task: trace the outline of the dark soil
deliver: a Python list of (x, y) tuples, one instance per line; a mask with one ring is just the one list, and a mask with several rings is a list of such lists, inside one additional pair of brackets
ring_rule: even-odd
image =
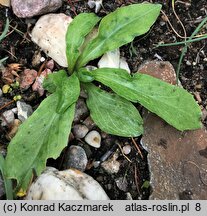
[[(144, 182), (150, 180), (150, 174), (147, 161), (147, 152), (139, 145), (140, 137), (134, 139), (139, 147), (144, 157), (140, 155), (131, 139), (124, 139), (119, 137), (111, 136), (106, 134), (103, 140), (101, 149), (95, 150), (90, 147), (88, 155), (90, 161), (99, 160), (108, 151), (112, 148), (114, 152), (118, 151), (120, 155), (118, 159), (121, 163), (120, 171), (116, 174), (107, 174), (101, 167), (95, 168), (89, 166), (86, 172), (97, 180), (104, 188), (110, 199), (126, 199), (128, 191), (134, 199), (148, 199), (151, 189), (150, 187), (142, 187)], [(135, 38), (133, 42), (121, 48), (121, 55), (126, 58), (132, 72), (136, 72), (140, 64), (147, 60), (161, 60), (170, 61), (176, 69), (179, 59), (182, 50), (182, 46), (175, 46), (155, 48), (155, 45), (162, 42), (167, 43), (179, 41), (183, 41), (183, 39), (178, 37), (167, 22), (165, 17), (161, 14), (150, 32), (143, 36)], [(184, 58), (179, 75), (179, 78), (184, 88), (196, 96), (202, 109), (207, 109), (207, 45), (205, 40), (190, 44), (188, 51)], [(9, 35), (0, 43), (0, 60), (8, 55), (5, 66), (10, 63), (18, 63), (22, 65), (22, 68), (32, 68), (31, 62), (35, 51), (39, 49), (30, 39), (29, 34), (31, 26), (27, 25), (28, 19), (19, 19), (13, 14), (10, 8), (8, 14), (10, 21)], [(190, 36), (198, 25), (207, 14), (207, 5), (206, 0), (186, 0), (184, 1), (178, 1), (175, 5), (175, 9), (186, 30), (187, 36)], [(9, 94), (4, 95), (0, 100), (0, 107), (12, 100), (15, 94), (21, 94), (24, 101), (33, 106), (34, 110), (46, 96), (38, 97), (30, 88), (26, 91), (22, 92), (18, 90)], [(57, 12), (62, 12), (73, 17), (82, 12), (94, 12), (94, 10), (89, 8), (86, 1), (80, 1), (64, 1), (62, 8)], [(113, 0), (111, 1), (103, 0), (103, 7), (97, 15), (103, 16), (113, 11), (119, 7), (131, 4), (144, 2), (137, 0)], [(180, 24), (173, 13), (171, 1), (151, 1), (149, 2), (160, 3), (163, 5), (163, 10), (171, 22), (174, 28), (182, 37), (184, 34)], [(4, 152), (9, 142), (7, 135), (9, 128), (0, 126), (0, 151)], [(122, 154), (119, 147), (127, 143), (131, 144), (132, 152), (128, 157), (130, 163)], [(62, 170), (62, 162), (64, 158), (64, 151), (56, 161), (52, 160), (48, 160), (48, 165), (52, 165)], [(125, 191), (120, 190), (117, 186), (115, 180), (120, 177), (124, 177), (128, 185)], [(5, 17), (6, 9), (0, 5), (0, 32), (2, 32), (5, 21)], [(14, 103), (0, 110), (0, 114), (16, 105)], [(198, 34), (204, 34), (207, 30), (205, 26)], [(73, 140), (70, 144), (78, 144), (78, 140)], [(4, 84), (0, 77), (0, 89)], [(206, 117), (202, 122), (207, 125)], [(41, 65), (34, 68), (38, 71)], [(36, 16), (30, 23), (38, 19)], [(56, 64), (56, 69), (61, 68)], [(42, 55), (47, 58), (43, 52)]]

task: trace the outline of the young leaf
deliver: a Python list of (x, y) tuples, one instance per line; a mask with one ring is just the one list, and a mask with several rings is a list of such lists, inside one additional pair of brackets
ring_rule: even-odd
[(79, 81), (75, 74), (72, 75), (68, 78), (65, 71), (59, 71), (59, 72), (51, 75), (45, 81), (44, 85), (54, 93), (44, 100), (30, 118), (21, 125), (18, 132), (9, 145), (8, 151), (6, 159), (7, 175), (10, 178), (16, 178), (21, 188), (25, 190), (31, 178), (33, 170), (39, 175), (45, 167), (46, 161), (49, 157), (57, 158), (62, 150), (67, 144), (75, 109), (75, 105), (80, 93), (80, 86)]
[(200, 109), (198, 105), (195, 101), (192, 95), (185, 90), (181, 88), (171, 85), (165, 82), (145, 74), (137, 73), (132, 77), (124, 70), (117, 69), (102, 68), (93, 71), (93, 77), (98, 81), (111, 88), (115, 92), (119, 95), (129, 100), (134, 102), (138, 102), (152, 112), (156, 114), (162, 118), (171, 125), (180, 130), (185, 130), (196, 129), (201, 127), (200, 119), (201, 115)]
[(75, 64), (80, 54), (80, 52), (79, 50), (81, 45), (83, 44), (85, 36), (89, 33), (98, 22), (101, 19), (92, 13), (82, 13), (77, 16), (76, 16), (72, 22), (69, 26), (66, 35), (66, 53), (68, 65), (68, 69), (70, 73), (72, 73), (74, 69)]
[(102, 19), (99, 26), (99, 32), (97, 37), (88, 43), (85, 47), (77, 62), (76, 68), (78, 69), (83, 66), (91, 60), (99, 57), (108, 51), (110, 51), (130, 42), (137, 36), (141, 35), (147, 32), (153, 24), (157, 18), (160, 12), (161, 8), (161, 4), (135, 4), (124, 7), (122, 7), (111, 13)]
[(90, 111), (90, 114), (95, 123), (104, 131), (110, 134), (127, 137), (131, 137), (138, 136), (143, 133), (143, 128), (142, 126), (143, 122), (141, 117), (137, 109), (130, 102), (123, 98), (122, 98), (115, 94), (111, 94), (104, 91), (92, 84), (87, 83), (83, 86), (87, 91), (88, 94), (87, 105)]
[(60, 87), (62, 84), (62, 82), (65, 78), (66, 80), (68, 76), (66, 72), (67, 71), (61, 70), (57, 72), (55, 72), (53, 73), (48, 75), (47, 78), (44, 79), (43, 85), (44, 89), (45, 89), (51, 93), (54, 93), (58, 87)]
[(86, 82), (84, 83), (91, 82), (94, 80), (94, 79), (92, 75), (92, 72), (87, 70), (86, 68), (83, 68), (79, 69), (76, 73), (78, 77), (78, 78), (80, 81), (81, 82)]
[(57, 112), (60, 113), (64, 113), (70, 105), (76, 102), (80, 94), (80, 85), (79, 80), (76, 75), (77, 74), (72, 74), (70, 77), (63, 80), (62, 79), (62, 83), (57, 89), (57, 91), (59, 99), (57, 108)]
[(46, 163), (47, 158), (57, 158), (62, 150), (68, 143), (68, 137), (71, 129), (71, 125), (74, 117), (75, 105), (76, 104), (72, 104), (65, 112), (60, 114), (56, 112), (56, 108), (58, 103), (58, 94), (54, 93), (47, 98), (43, 101), (35, 112), (21, 125), (18, 132), (9, 144), (8, 149), (5, 165), (6, 177), (17, 179), (18, 187), (20, 187), (25, 191), (27, 188), (32, 176), (34, 170), (38, 176), (45, 169)]

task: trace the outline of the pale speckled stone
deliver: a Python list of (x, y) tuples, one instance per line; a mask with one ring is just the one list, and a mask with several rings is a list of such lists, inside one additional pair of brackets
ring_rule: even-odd
[(62, 13), (58, 13), (60, 14), (48, 14), (41, 17), (37, 22), (31, 33), (31, 37), (32, 41), (36, 43), (42, 50), (62, 67), (68, 67), (66, 55), (65, 49), (66, 51), (66, 45), (65, 38), (68, 26), (72, 22), (72, 18)]
[(22, 0), (11, 0), (11, 5), (14, 13), (17, 17), (24, 18), (29, 18), (35, 16), (44, 14), (55, 11), (62, 6), (62, 0)]
[(57, 169), (49, 167), (45, 170), (30, 187), (27, 195), (25, 199), (28, 200), (84, 200), (82, 199), (89, 200), (109, 200), (109, 198), (99, 183), (90, 176), (78, 170), (74, 169), (70, 169), (62, 171), (58, 171)]
[(98, 131), (92, 130), (94, 131), (90, 131), (85, 137), (85, 142), (91, 146), (96, 148), (100, 148), (101, 144), (101, 136)]

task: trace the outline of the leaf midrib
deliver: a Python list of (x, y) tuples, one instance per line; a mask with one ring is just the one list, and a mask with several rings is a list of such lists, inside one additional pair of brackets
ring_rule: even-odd
[[(128, 82), (122, 82), (122, 85), (126, 88), (130, 89), (133, 94), (135, 95), (139, 95), (140, 98), (145, 98), (145, 101), (152, 100), (157, 101), (155, 102), (160, 102), (160, 100), (155, 97), (155, 96), (157, 96), (160, 98), (163, 96), (161, 95), (156, 95), (153, 97), (154, 96), (144, 95), (139, 91), (136, 90), (136, 86), (133, 82), (132, 85), (134, 86), (128, 85), (125, 84)], [(162, 105), (163, 103), (166, 107), (166, 105), (172, 109), (178, 110), (180, 111), (181, 110), (181, 113), (184, 113), (186, 116), (186, 114), (185, 110), (181, 109), (178, 109), (177, 108), (177, 106), (172, 106), (172, 104), (170, 104), (164, 101), (162, 101)], [(115, 79), (112, 81), (118, 85), (120, 85), (120, 83)], [(187, 115), (191, 118), (192, 118), (192, 116), (188, 111)], [(135, 99), (141, 104), (142, 104), (139, 99)], [(103, 77), (99, 75), (99, 79), (101, 77)], [(101, 79), (98, 80), (101, 82)], [(170, 98), (170, 96), (168, 97), (166, 98)], [(112, 90), (114, 89), (112, 88), (111, 88)], [(171, 96), (172, 99), (173, 96)], [(103, 78), (105, 78), (104, 76)], [(161, 113), (160, 111), (159, 113)], [(135, 92), (137, 93), (134, 93)]]

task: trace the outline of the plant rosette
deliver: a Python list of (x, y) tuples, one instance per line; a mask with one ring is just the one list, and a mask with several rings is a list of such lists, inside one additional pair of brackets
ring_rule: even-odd
[[(56, 73), (50, 74), (44, 82), (44, 88), (51, 93), (39, 106), (36, 110), (20, 127), (18, 132), (9, 144), (8, 151), (5, 163), (6, 167), (6, 176), (17, 180), (17, 188), (26, 191), (34, 173), (39, 176), (46, 166), (46, 162), (48, 158), (52, 158), (56, 159), (67, 144), (75, 111), (75, 104), (79, 97), (81, 87), (85, 90), (88, 95), (86, 102), (89, 109), (91, 117), (100, 129), (110, 134), (126, 137), (133, 137), (140, 136), (143, 132), (143, 121), (137, 109), (133, 103), (138, 103), (162, 118), (168, 123), (180, 131), (196, 129), (201, 127), (200, 116), (201, 118), (201, 110), (191, 94), (182, 88), (175, 86), (169, 84), (145, 74), (137, 73), (130, 75), (126, 70), (111, 68), (100, 68), (89, 72), (85, 67), (90, 61), (100, 57), (105, 53), (116, 49), (132, 41), (136, 37), (145, 34), (154, 23), (159, 15), (161, 8), (161, 4), (134, 4), (132, 5), (120, 8), (101, 19), (93, 13), (83, 13), (76, 16), (68, 28), (66, 36), (66, 53), (68, 64), (68, 71), (61, 70)], [(97, 36), (84, 43), (86, 36), (99, 24)], [(111, 88), (110, 92), (104, 91), (102, 88), (95, 86), (94, 81)]]

